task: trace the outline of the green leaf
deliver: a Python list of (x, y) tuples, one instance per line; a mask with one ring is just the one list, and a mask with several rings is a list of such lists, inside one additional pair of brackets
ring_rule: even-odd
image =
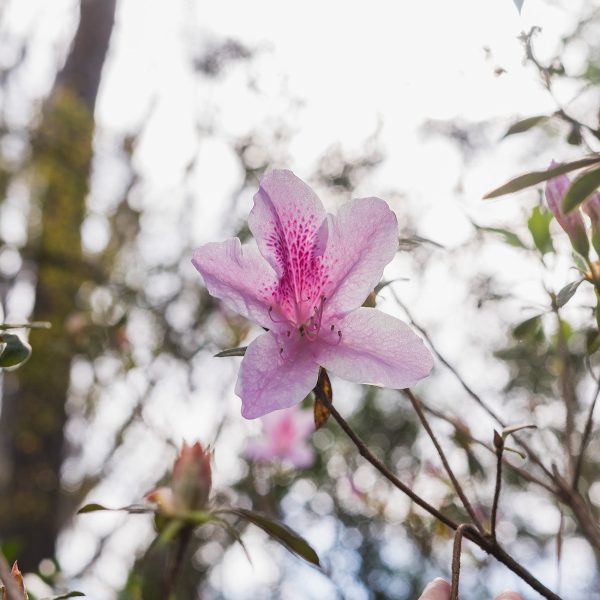
[(550, 226), (553, 216), (551, 211), (543, 209), (539, 206), (535, 206), (528, 221), (528, 228), (532, 236), (535, 245), (542, 254), (555, 251), (554, 250), (550, 233)]
[(577, 290), (579, 286), (584, 280), (584, 277), (578, 280), (570, 283), (563, 287), (559, 292), (556, 298), (557, 305), (559, 308), (565, 305), (573, 296)]
[(106, 511), (115, 510), (106, 507), (100, 504), (95, 503), (91, 503), (84, 506), (76, 512), (79, 514), (84, 514), (99, 511)]
[(589, 330), (586, 335), (586, 353), (590, 356), (600, 350), (600, 333), (595, 330)]
[(511, 135), (520, 133), (525, 132), (539, 124), (549, 119), (548, 115), (539, 115), (526, 118), (515, 123), (511, 125), (503, 137), (505, 138)]
[(574, 179), (566, 193), (562, 203), (562, 209), (565, 214), (570, 212), (590, 197), (600, 186), (600, 168), (586, 171)]
[(4, 368), (17, 366), (25, 362), (31, 356), (31, 348), (28, 343), (23, 342), (19, 336), (13, 334), (3, 333), (0, 336), (0, 367)]
[(504, 446), (504, 451), (512, 452), (512, 453), (516, 454), (525, 460), (528, 456), (522, 451), (512, 447)]
[(244, 356), (248, 347), (246, 346), (242, 347), (234, 348), (224, 350), (214, 355), (216, 357), (229, 357)]
[(501, 435), (504, 441), (510, 435), (524, 429), (535, 429), (538, 427), (533, 424), (517, 424), (519, 425), (514, 425), (506, 427), (502, 430)]
[(316, 566), (320, 566), (320, 562), (317, 554), (307, 541), (296, 533), (290, 528), (263, 515), (246, 509), (237, 508), (218, 510), (221, 512), (233, 514), (252, 523), (260, 528), (273, 538), (284, 546), (293, 553), (301, 557), (308, 562)]
[(578, 270), (585, 274), (588, 270), (588, 266), (582, 256), (577, 252), (572, 252), (571, 256)]
[(518, 324), (513, 330), (513, 335), (516, 339), (521, 340), (532, 337), (536, 334), (539, 329), (541, 322), (541, 315), (536, 315)]
[(77, 591), (72, 591), (67, 593), (55, 596), (43, 598), (42, 600), (61, 600), (76, 597), (85, 597), (85, 594), (81, 592)]
[(523, 248), (527, 248), (527, 247), (516, 234), (508, 230), (500, 228), (488, 227), (479, 226), (474, 224), (477, 230), (482, 231), (489, 232), (501, 235), (504, 238), (504, 242), (511, 246)]
[(142, 505), (134, 505), (117, 508), (109, 508), (97, 503), (90, 503), (78, 510), (76, 514), (83, 514), (100, 511), (125, 512), (132, 514), (142, 514), (155, 512), (155, 509)]
[(485, 195), (483, 199), (488, 199), (498, 197), (506, 194), (513, 193), (540, 183), (557, 176), (581, 168), (600, 163), (600, 156), (592, 156), (590, 157), (562, 164), (552, 168), (540, 171), (533, 171), (514, 178)]
[(443, 245), (433, 240), (421, 236), (415, 235), (415, 236), (404, 238), (399, 238), (399, 251), (408, 251), (418, 246), (428, 244), (441, 249), (445, 248)]

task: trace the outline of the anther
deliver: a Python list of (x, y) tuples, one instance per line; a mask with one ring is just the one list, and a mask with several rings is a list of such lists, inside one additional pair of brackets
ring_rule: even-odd
[(333, 332), (335, 328), (336, 327), (332, 324), (330, 328), (331, 331)]
[(291, 335), (291, 331), (288, 330), (287, 333), (287, 337), (290, 337)]

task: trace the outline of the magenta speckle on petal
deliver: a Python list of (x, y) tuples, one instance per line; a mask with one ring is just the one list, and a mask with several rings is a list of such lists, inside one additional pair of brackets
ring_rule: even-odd
[[(327, 214), (313, 190), (289, 171), (271, 171), (262, 178), (248, 221), (258, 247), (242, 247), (238, 239), (219, 244), (207, 244), (196, 251), (193, 261), (212, 295), (222, 299), (229, 307), (255, 321), (269, 331), (250, 343), (242, 362), (235, 392), (242, 398), (242, 414), (247, 418), (255, 418), (299, 403), (315, 387), (320, 366), (352, 381), (375, 384), (401, 389), (428, 375), (432, 365), (430, 354), (418, 337), (401, 321), (374, 309), (362, 309), (361, 305), (380, 280), (385, 266), (395, 255), (398, 244), (397, 218), (385, 202), (377, 198), (366, 198), (346, 203), (335, 217)], [(290, 416), (278, 422), (271, 452), (292, 437)]]

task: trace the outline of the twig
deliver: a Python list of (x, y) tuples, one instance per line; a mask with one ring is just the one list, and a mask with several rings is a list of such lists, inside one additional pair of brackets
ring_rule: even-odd
[(485, 533), (485, 530), (465, 493), (453, 472), (442, 448), (427, 420), (420, 402), (418, 398), (414, 395), (410, 389), (402, 390), (409, 399), (422, 424), (433, 443), (447, 473), (465, 509), (481, 534)]
[(12, 575), (10, 567), (3, 553), (0, 551), (0, 580), (3, 584), (7, 595), (7, 600), (24, 600), (25, 596), (20, 589)]
[(462, 523), (464, 524), (459, 525), (455, 533), (454, 538), (451, 573), (451, 587), (450, 600), (458, 600), (460, 571), (461, 565), (461, 559), (462, 539), (465, 532), (471, 529), (471, 525)]
[[(438, 410), (428, 406), (421, 401), (424, 409), (435, 417), (445, 421), (454, 427), (456, 431), (467, 438), (471, 442), (478, 445), (495, 454), (495, 450), (481, 440), (473, 436), (470, 432), (467, 427), (462, 424), (454, 418)], [(528, 482), (533, 483), (543, 488), (551, 494), (556, 495), (557, 491), (545, 482), (534, 475), (515, 465), (509, 461), (506, 455), (503, 455), (503, 463), (509, 467), (513, 471)]]
[(551, 295), (551, 305), (557, 321), (557, 328), (558, 350), (561, 363), (559, 377), (562, 397), (565, 407), (565, 443), (569, 476), (575, 481), (575, 452), (573, 443), (574, 433), (574, 417), (577, 404), (577, 400), (571, 376), (569, 351), (563, 328), (559, 309), (555, 295)]
[[(369, 449), (328, 399), (322, 399), (335, 420), (352, 441), (361, 455), (369, 462), (389, 481), (430, 514), (453, 530), (457, 530), (459, 526), (454, 520), (446, 516), (415, 493), (385, 466)], [(495, 542), (489, 538), (480, 534), (476, 529), (465, 529), (464, 535), (486, 552), (501, 562), (539, 593), (548, 600), (562, 600), (559, 596), (545, 586)]]
[(593, 400), (589, 409), (577, 459), (574, 470), (573, 477), (572, 486), (574, 490), (577, 490), (579, 477), (580, 477), (583, 464), (583, 460), (585, 452), (593, 426), (593, 415), (600, 391), (600, 379), (597, 384)]
[[(419, 331), (428, 343), (432, 351), (437, 358), (453, 375), (468, 395), (492, 417), (503, 429), (508, 424), (484, 401), (482, 397), (473, 390), (466, 382), (454, 366), (442, 355), (433, 342), (426, 330), (419, 324), (414, 319), (408, 308), (400, 299), (393, 288), (389, 286), (390, 292), (398, 304), (406, 314), (412, 326)], [(527, 453), (533, 462), (538, 465), (550, 480), (554, 479), (550, 469), (548, 469), (534, 451), (530, 448), (528, 444), (515, 435), (513, 437)]]
[(502, 467), (503, 459), (504, 441), (501, 435), (494, 431), (494, 445), (497, 458), (496, 476), (495, 489), (491, 514), (491, 535), (493, 540), (496, 541), (496, 534), (497, 512), (499, 502), (502, 480)]

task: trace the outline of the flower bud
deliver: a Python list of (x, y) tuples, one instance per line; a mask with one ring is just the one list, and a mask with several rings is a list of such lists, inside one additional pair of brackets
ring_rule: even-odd
[(173, 503), (176, 511), (193, 511), (203, 509), (207, 503), (211, 489), (211, 452), (203, 449), (200, 443), (196, 442), (192, 447), (184, 443), (180, 454), (174, 465), (171, 488), (173, 495)]
[[(584, 222), (579, 208), (576, 208), (568, 214), (564, 214), (561, 207), (565, 195), (570, 185), (570, 179), (565, 175), (560, 175), (549, 180), (546, 185), (545, 193), (548, 204), (556, 219), (563, 229), (568, 235), (571, 241), (573, 248), (582, 256), (587, 257), (589, 253), (589, 242)], [(553, 161), (551, 167), (558, 166)]]
[(599, 257), (600, 255), (600, 193), (596, 192), (583, 204), (583, 211), (590, 217), (592, 228), (592, 244)]
[[(29, 597), (26, 591), (23, 577), (21, 571), (19, 570), (17, 561), (15, 561), (12, 567), (11, 573), (12, 577), (18, 588), (21, 592), (23, 598), (28, 599)], [(6, 589), (2, 589), (2, 600), (7, 600), (8, 595), (7, 594)]]

